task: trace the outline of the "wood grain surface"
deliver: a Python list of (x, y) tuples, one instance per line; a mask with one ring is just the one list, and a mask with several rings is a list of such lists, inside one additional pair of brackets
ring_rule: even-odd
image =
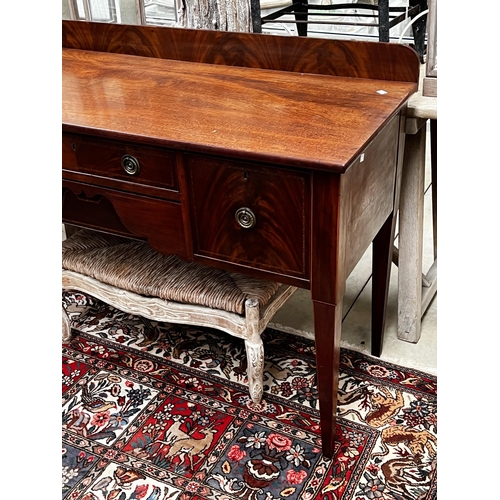
[[(62, 152), (63, 176), (68, 179), (79, 180), (87, 183), (98, 182), (100, 185), (141, 194), (163, 197), (168, 199), (179, 200), (175, 152), (161, 148), (145, 147), (139, 147), (132, 143), (127, 143), (90, 138), (77, 134), (62, 134)], [(131, 156), (138, 161), (138, 171), (134, 173), (127, 172), (122, 165), (123, 156)]]
[(151, 247), (159, 252), (167, 254), (176, 254), (187, 260), (191, 258), (186, 249), (185, 232), (182, 216), (181, 207), (179, 203), (126, 193), (93, 185), (84, 184), (63, 179), (62, 184), (63, 189), (62, 208), (63, 222), (77, 226), (86, 227), (124, 236), (147, 240)]
[(62, 21), (62, 47), (136, 55), (156, 58), (180, 60), (230, 66), (240, 66), (294, 72), (412, 82), (418, 82), (420, 62), (417, 53), (411, 48), (400, 44), (283, 36), (178, 28), (126, 25), (76, 21)]
[[(187, 154), (185, 162), (189, 184), (195, 254), (255, 267), (309, 279), (309, 255), (310, 181), (308, 172), (258, 168), (245, 162), (225, 161)], [(249, 208), (255, 216), (255, 227), (243, 229), (236, 220), (235, 213), (239, 208)]]
[(62, 74), (63, 78), (62, 122), (64, 131), (85, 133), (124, 140), (129, 139), (180, 149), (310, 168), (325, 169), (342, 173), (417, 88), (413, 83), (384, 81), (305, 74), (186, 62), (63, 48)]

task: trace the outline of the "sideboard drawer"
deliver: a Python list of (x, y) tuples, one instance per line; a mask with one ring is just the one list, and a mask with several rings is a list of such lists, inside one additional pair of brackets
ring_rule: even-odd
[(271, 168), (243, 162), (223, 160), (186, 154), (184, 160), (189, 188), (194, 254), (233, 263), (305, 279), (309, 278), (310, 188), (309, 173), (275, 167)]
[(134, 237), (147, 240), (151, 247), (160, 252), (168, 254), (175, 254), (187, 259), (193, 258), (188, 253), (186, 244), (183, 220), (181, 207), (179, 203), (121, 192), (96, 186), (63, 180), (62, 209), (62, 219), (64, 223), (100, 230), (115, 234)]
[(106, 186), (120, 189), (137, 191), (137, 185), (146, 185), (154, 189), (178, 191), (178, 186), (175, 162), (175, 152), (159, 148), (96, 138), (76, 134), (62, 133), (62, 162), (64, 170), (82, 173), (94, 177), (105, 178)]

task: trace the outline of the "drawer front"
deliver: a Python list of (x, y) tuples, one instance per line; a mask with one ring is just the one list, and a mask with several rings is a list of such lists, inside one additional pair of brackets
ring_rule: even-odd
[(176, 254), (183, 258), (192, 259), (187, 251), (181, 207), (179, 203), (139, 196), (90, 185), (63, 180), (62, 211), (62, 219), (63, 223), (95, 229), (119, 235), (135, 237), (146, 240), (155, 250), (167, 254)]
[(195, 155), (186, 155), (184, 159), (190, 195), (190, 205), (193, 233), (194, 254), (301, 278), (309, 278), (309, 246), (310, 190), (309, 173), (259, 166), (242, 162), (203, 157)]
[[(178, 186), (175, 162), (175, 153), (166, 149), (107, 140), (73, 134), (62, 133), (62, 161), (64, 170), (90, 175), (108, 179), (107, 186), (127, 190), (137, 190), (138, 185), (150, 186), (154, 190), (163, 190), (178, 191)], [(89, 180), (85, 182), (93, 182)]]

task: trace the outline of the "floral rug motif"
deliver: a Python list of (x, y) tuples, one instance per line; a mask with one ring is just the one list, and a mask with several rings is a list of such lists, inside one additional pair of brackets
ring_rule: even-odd
[(264, 332), (265, 358), (264, 400), (260, 406), (250, 404), (246, 382), (246, 359), (243, 341), (213, 329), (159, 323), (123, 313), (85, 294), (64, 292), (63, 301), (74, 326), (71, 342), (62, 345), (62, 499), (78, 500), (166, 500), (237, 499), (260, 500), (288, 499), (355, 500), (436, 500), (437, 418), (437, 379), (431, 375), (387, 363), (342, 348), (335, 455), (332, 460), (322, 457), (315, 369), (315, 342), (270, 328)]

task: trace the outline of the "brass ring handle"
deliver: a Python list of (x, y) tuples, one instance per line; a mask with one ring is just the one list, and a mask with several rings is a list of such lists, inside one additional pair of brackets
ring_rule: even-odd
[(236, 220), (241, 227), (245, 229), (249, 229), (255, 226), (256, 222), (256, 217), (254, 213), (250, 209), (246, 207), (242, 207), (237, 210), (235, 214)]
[(139, 162), (134, 156), (130, 155), (124, 155), (121, 159), (121, 164), (126, 173), (130, 175), (134, 175), (139, 173), (140, 171), (140, 166)]

